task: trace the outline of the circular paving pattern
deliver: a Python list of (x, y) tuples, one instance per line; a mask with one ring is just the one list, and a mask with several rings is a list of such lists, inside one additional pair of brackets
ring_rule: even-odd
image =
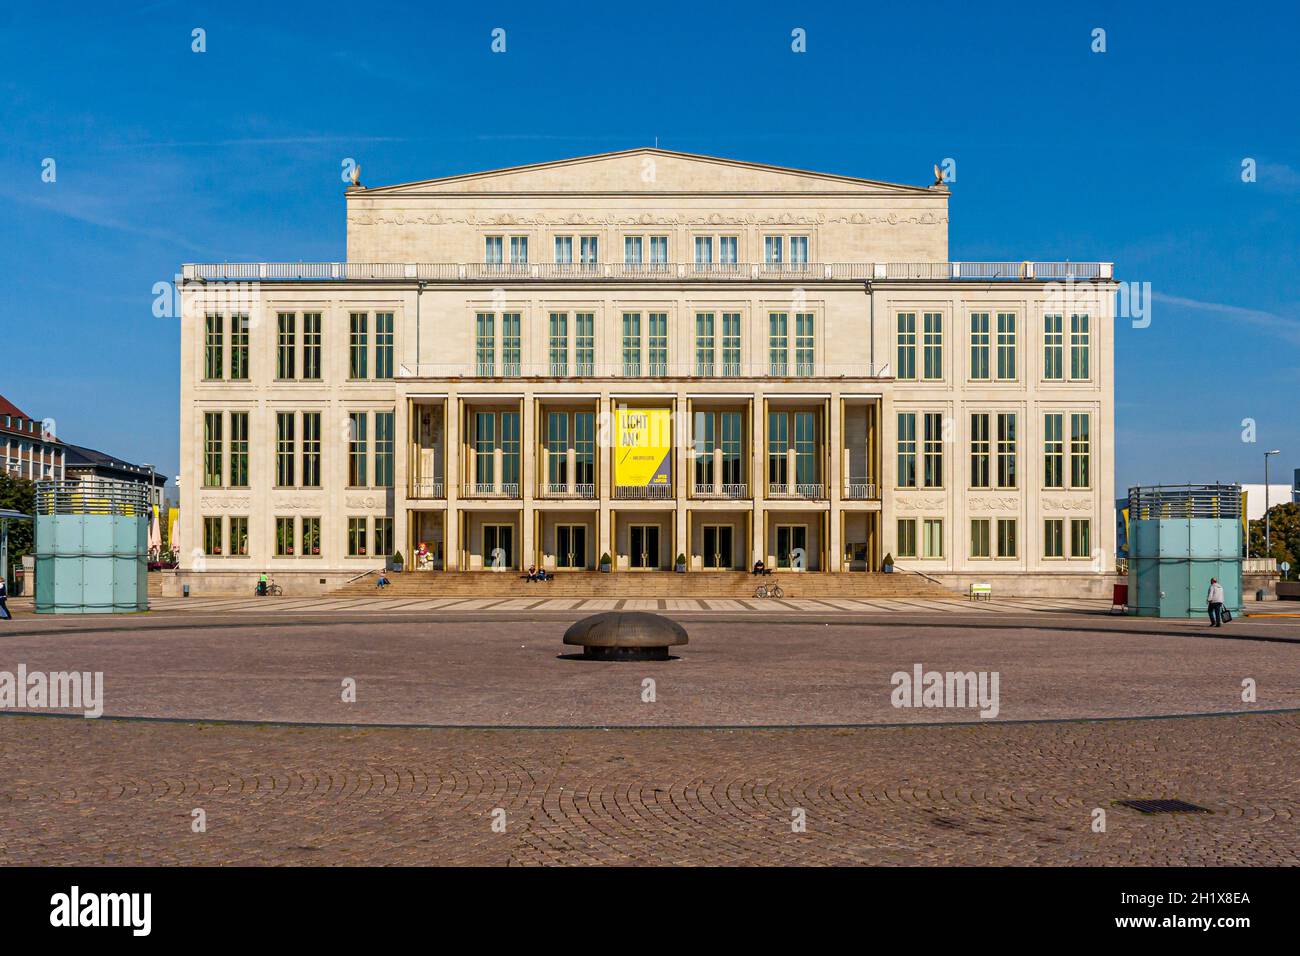
[[(157, 723), (12, 716), (0, 718), (0, 749), (11, 772), (0, 783), (0, 864), (255, 864), (275, 863), (538, 864), (562, 863), (813, 864), (886, 863), (1010, 864), (1015, 863), (1295, 865), (1300, 859), (1295, 755), (1300, 747), (1300, 715), (1247, 715), (1230, 717), (945, 727), (715, 731), (674, 729), (602, 731), (359, 729)], [(1213, 810), (1210, 814), (1146, 816), (1114, 802), (1139, 797), (1181, 798)], [(1106, 810), (1106, 833), (1091, 830), (1096, 808)], [(193, 810), (206, 814), (206, 832), (192, 832)]]

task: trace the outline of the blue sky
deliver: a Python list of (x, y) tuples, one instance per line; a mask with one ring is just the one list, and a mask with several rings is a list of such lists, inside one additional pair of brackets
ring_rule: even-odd
[[(373, 185), (659, 143), (662, 147), (928, 185), (934, 162), (955, 158), (950, 256), (966, 260), (1114, 260), (1120, 278), (1149, 283), (1154, 299), (1149, 328), (1117, 327), (1117, 484), (1262, 479), (1262, 451), (1280, 446), (1279, 471), (1300, 465), (1300, 118), (1294, 99), (1296, 4), (773, 4), (475, 5), (456, 11), (432, 3), (191, 3), (142, 1), (113, 4), (44, 3), (0, 6), (0, 249), (6, 267), (0, 301), (0, 391), (35, 417), (55, 417), (61, 437), (177, 473), (178, 328), (152, 315), (153, 287), (185, 261), (339, 259), (344, 257), (342, 159), (354, 156)], [(807, 53), (791, 53), (791, 29), (807, 31)], [(506, 29), (507, 53), (490, 52), (490, 32)], [(191, 52), (191, 30), (205, 29), (207, 52)], [(1091, 52), (1093, 29), (1106, 29), (1106, 53)], [(1241, 441), (1245, 418), (1256, 421), (1258, 443)], [(55, 183), (40, 179), (46, 156), (58, 164)], [(1257, 162), (1257, 182), (1241, 182), (1246, 157)]]

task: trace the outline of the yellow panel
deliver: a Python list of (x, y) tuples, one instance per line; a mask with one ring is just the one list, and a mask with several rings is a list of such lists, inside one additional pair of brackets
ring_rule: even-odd
[(616, 416), (615, 485), (625, 487), (666, 486), (671, 484), (672, 418), (671, 410), (666, 408), (618, 408)]

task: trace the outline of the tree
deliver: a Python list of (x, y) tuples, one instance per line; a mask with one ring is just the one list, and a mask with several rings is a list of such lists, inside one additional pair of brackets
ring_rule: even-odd
[[(0, 470), (0, 509), (9, 509), (16, 510), (28, 515), (35, 515), (35, 485), (32, 481), (16, 477)], [(34, 528), (32, 521), (11, 521), (9, 525), (9, 560), (16, 564), (23, 556), (31, 552), (33, 547)]]
[[(1297, 567), (1300, 554), (1300, 503), (1287, 503), (1273, 506), (1269, 510), (1270, 551), (1267, 555), (1277, 561), (1286, 561), (1292, 566), (1291, 577), (1300, 571)], [(1265, 523), (1262, 519), (1250, 523), (1250, 544), (1248, 553), (1252, 556), (1265, 556)]]

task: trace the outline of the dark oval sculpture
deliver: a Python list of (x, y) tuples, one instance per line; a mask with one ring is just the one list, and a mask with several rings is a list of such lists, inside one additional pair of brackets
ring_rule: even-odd
[(688, 643), (688, 635), (684, 628), (676, 622), (657, 614), (639, 611), (606, 611), (578, 620), (566, 630), (563, 640), (565, 644), (582, 646), (584, 658), (598, 660), (668, 660), (670, 647)]

